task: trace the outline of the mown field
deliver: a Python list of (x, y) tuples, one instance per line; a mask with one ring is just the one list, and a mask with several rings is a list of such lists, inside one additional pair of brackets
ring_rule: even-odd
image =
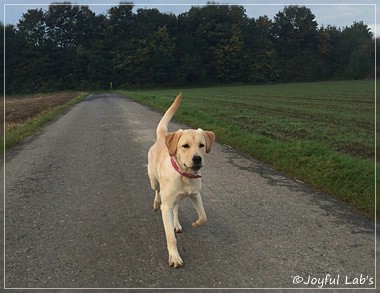
[[(5, 141), (1, 139), (0, 149), (2, 151), (11, 147), (26, 138), (48, 122), (52, 120), (63, 111), (78, 102), (85, 97), (86, 93), (74, 92), (58, 92), (56, 93), (52, 93), (16, 96), (5, 96), (5, 103), (0, 107), (3, 108), (5, 104)], [(1, 135), (3, 135), (3, 129), (1, 129)], [(1, 108), (1, 112), (3, 115), (4, 111)]]
[(135, 100), (161, 111), (166, 110), (178, 92), (182, 90), (184, 97), (182, 105), (174, 118), (191, 126), (215, 130), (219, 142), (233, 146), (258, 159), (271, 164), (297, 179), (306, 182), (347, 202), (360, 209), (370, 216), (374, 216), (375, 196), (375, 92), (374, 81), (364, 80), (362, 81), (346, 81), (260, 85), (225, 86), (201, 88), (123, 91), (122, 93)]

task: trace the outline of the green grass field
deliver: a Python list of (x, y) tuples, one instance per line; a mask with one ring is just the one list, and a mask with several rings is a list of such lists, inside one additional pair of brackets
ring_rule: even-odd
[(258, 159), (273, 165), (278, 169), (298, 179), (311, 184), (357, 207), (370, 216), (374, 216), (375, 196), (375, 98), (374, 81), (346, 81), (260, 85), (224, 86), (201, 88), (123, 91), (130, 98), (164, 112), (181, 90), (184, 98), (180, 109), (174, 118), (193, 127), (199, 127), (215, 131), (219, 142), (233, 146)]

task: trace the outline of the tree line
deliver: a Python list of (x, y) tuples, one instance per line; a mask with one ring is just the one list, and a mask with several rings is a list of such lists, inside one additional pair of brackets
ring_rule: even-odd
[(243, 6), (210, 4), (200, 7), (193, 7), (188, 11), (177, 16), (169, 13), (163, 13), (154, 8), (133, 10), (133, 4), (122, 3), (109, 9), (106, 14), (97, 15), (86, 6), (80, 6), (67, 3), (63, 5), (51, 4), (47, 10), (31, 9), (24, 13), (17, 25), (8, 25), (0, 31), (5, 34), (5, 68), (6, 92), (11, 93), (81, 89), (109, 89), (111, 81), (114, 88), (137, 86), (174, 86), (246, 82), (311, 81), (333, 79), (359, 79), (374, 76), (374, 39), (367, 25), (362, 22), (355, 22), (350, 26), (340, 28), (330, 25), (319, 28), (311, 9), (301, 6), (287, 6), (270, 20), (266, 15), (255, 18), (248, 17)]

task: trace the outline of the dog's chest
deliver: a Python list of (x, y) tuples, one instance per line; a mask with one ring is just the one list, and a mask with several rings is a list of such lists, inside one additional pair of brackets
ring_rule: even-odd
[(194, 179), (182, 178), (182, 187), (180, 190), (181, 196), (185, 197), (186, 196), (190, 196), (199, 193), (201, 189), (201, 181), (198, 179)]

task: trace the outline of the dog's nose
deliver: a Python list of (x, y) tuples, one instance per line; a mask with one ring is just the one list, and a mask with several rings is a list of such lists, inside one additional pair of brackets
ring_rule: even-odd
[(200, 156), (193, 156), (193, 160), (192, 158), (194, 164), (200, 164), (202, 160), (202, 157)]

